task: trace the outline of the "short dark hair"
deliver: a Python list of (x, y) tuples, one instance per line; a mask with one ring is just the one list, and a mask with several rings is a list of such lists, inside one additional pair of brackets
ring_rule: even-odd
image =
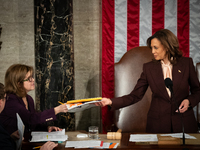
[(0, 85), (0, 99), (3, 99), (5, 94), (4, 87), (4, 86), (1, 82)]
[[(156, 32), (156, 33), (147, 39), (147, 45), (150, 49), (151, 47), (151, 40), (155, 38), (161, 42), (161, 43), (167, 51), (168, 59), (171, 63), (171, 64), (175, 64), (180, 57), (182, 57), (182, 53), (179, 49), (179, 43), (177, 38), (170, 30), (166, 29), (163, 29)], [(172, 57), (173, 59), (170, 58)]]

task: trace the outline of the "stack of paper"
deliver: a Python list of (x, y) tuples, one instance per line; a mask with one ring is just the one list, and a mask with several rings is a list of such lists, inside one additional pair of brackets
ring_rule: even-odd
[[(66, 102), (68, 103), (64, 103), (67, 105), (68, 111), (70, 113), (72, 113), (82, 111), (86, 109), (88, 109), (92, 107), (93, 107), (97, 106), (93, 103), (99, 102), (102, 98), (103, 97), (97, 97), (95, 98), (82, 99), (76, 100), (71, 100)], [(62, 104), (64, 104), (63, 102)]]
[(65, 141), (69, 138), (67, 137), (69, 136), (65, 135), (65, 129), (64, 129), (61, 131), (45, 132), (32, 132), (31, 134), (32, 138), (30, 142), (35, 142), (50, 141)]
[(102, 142), (98, 140), (86, 140), (84, 141), (67, 141), (65, 146), (67, 149), (67, 147), (82, 148), (97, 147), (101, 147), (102, 146)]
[(82, 102), (97, 101), (102, 99), (102, 97), (101, 97), (98, 97), (94, 98), (89, 98), (85, 99), (73, 100), (67, 101), (67, 104), (77, 103)]
[(90, 101), (88, 102), (83, 102), (79, 103), (67, 104), (68, 110), (68, 112), (72, 113), (75, 112), (83, 111), (83, 110), (91, 108), (96, 106), (94, 103), (99, 101)]
[(65, 147), (66, 148), (72, 147), (75, 148), (94, 148), (103, 149), (114, 148), (118, 148), (116, 147), (120, 144), (118, 143), (110, 143), (97, 140), (86, 140), (84, 141), (67, 141)]
[[(157, 142), (158, 140), (157, 135), (155, 134), (131, 134), (130, 137), (129, 141), (132, 142)], [(169, 134), (161, 134), (161, 136), (169, 136), (177, 138), (182, 138), (182, 134), (184, 133), (173, 133)], [(190, 139), (197, 139), (193, 136), (191, 136), (187, 134), (185, 134), (185, 138)]]
[[(182, 138), (183, 137), (183, 133), (173, 133), (169, 134), (161, 134), (161, 136), (169, 136), (177, 138)], [(188, 139), (196, 139), (196, 137), (190, 135), (185, 133), (185, 138)]]
[(21, 144), (23, 139), (24, 131), (24, 125), (18, 113), (16, 113), (17, 119), (17, 124), (19, 136), (20, 137), (19, 140), (16, 140), (16, 145), (17, 149), (21, 149)]
[(129, 141), (132, 142), (157, 142), (158, 140), (157, 135), (155, 134), (131, 134), (130, 137)]

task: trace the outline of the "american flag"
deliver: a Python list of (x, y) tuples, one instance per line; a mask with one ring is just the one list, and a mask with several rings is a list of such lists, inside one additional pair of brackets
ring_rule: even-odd
[[(148, 37), (149, 37), (157, 31), (164, 28), (171, 30), (178, 38), (181, 49), (186, 57), (192, 57), (195, 64), (200, 62), (200, 0), (102, 0), (102, 97), (110, 98), (114, 97), (114, 63), (118, 62), (125, 52), (129, 50), (134, 47), (141, 46), (146, 46), (146, 41)], [(108, 112), (107, 107), (103, 107), (102, 112), (103, 132), (106, 133), (106, 127), (109, 123), (113, 116)]]

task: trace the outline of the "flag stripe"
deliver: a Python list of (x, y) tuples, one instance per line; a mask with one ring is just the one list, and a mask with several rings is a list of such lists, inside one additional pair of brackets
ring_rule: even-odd
[(114, 0), (106, 1), (108, 0), (103, 0), (102, 20), (102, 22), (104, 25), (102, 27), (102, 74), (104, 75), (102, 79), (102, 85), (103, 91), (102, 96), (105, 97), (109, 96), (109, 97), (114, 95), (113, 92), (113, 81), (114, 73), (113, 75), (114, 70), (114, 66), (113, 68), (114, 62)]
[(171, 31), (177, 36), (177, 0), (165, 0), (165, 19), (164, 24), (165, 22), (165, 28), (170, 30)]
[(118, 62), (123, 54), (126, 52), (127, 52), (127, 0), (115, 0), (115, 41), (114, 45), (115, 58), (115, 62)]
[[(114, 0), (108, 0), (110, 1), (104, 0), (102, 0), (102, 97), (107, 97), (109, 98), (114, 97), (114, 13)], [(102, 110), (102, 117), (103, 129), (103, 133), (107, 132), (106, 131), (106, 127), (111, 117), (109, 115), (107, 107), (103, 107)]]
[[(166, 28), (172, 31), (177, 37), (179, 41), (180, 48), (186, 56), (192, 57), (195, 64), (200, 61), (200, 37), (199, 39), (200, 31), (200, 0), (102, 0), (102, 97), (106, 97), (110, 98), (114, 97), (114, 62), (118, 62), (125, 52), (130, 49), (137, 46), (145, 46), (148, 38), (159, 29)], [(108, 113), (107, 107), (102, 108), (102, 118), (104, 134), (106, 131), (106, 127), (109, 126), (112, 119), (112, 114)]]
[(127, 28), (127, 50), (129, 50), (133, 48), (134, 47), (140, 46), (139, 45), (139, 10), (140, 12), (139, 8), (140, 2), (139, 0), (131, 1), (129, 0), (128, 3), (127, 10), (128, 12), (127, 17), (128, 15), (127, 20), (127, 25), (128, 23)]
[(158, 0), (160, 1), (156, 0), (153, 0), (152, 3), (152, 34), (156, 33), (155, 32), (164, 28), (164, 0)]
[(146, 45), (146, 41), (148, 37), (152, 34), (152, 0), (140, 0), (140, 14), (139, 29), (140, 27), (139, 34), (139, 46), (144, 46)]
[(178, 0), (178, 28), (177, 32), (178, 31), (177, 35), (179, 42), (180, 46), (180, 50), (183, 51), (184, 56), (188, 57), (189, 55), (189, 0)]
[(190, 57), (192, 57), (195, 65), (197, 63), (200, 62), (200, 2), (199, 0), (197, 1), (192, 0), (191, 2), (190, 0)]

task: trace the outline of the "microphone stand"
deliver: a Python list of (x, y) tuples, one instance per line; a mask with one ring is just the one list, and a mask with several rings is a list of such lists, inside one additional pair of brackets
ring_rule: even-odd
[[(170, 78), (166, 78), (165, 80), (165, 84), (168, 89), (170, 90), (171, 94), (171, 99), (173, 102), (174, 97), (173, 90), (173, 83)], [(180, 113), (179, 107), (177, 103), (176, 103), (174, 99), (175, 104), (178, 109), (178, 112), (181, 116), (182, 129), (183, 135), (182, 137), (183, 141), (183, 146), (185, 146), (185, 136), (184, 127), (183, 118), (183, 114)], [(187, 148), (183, 148), (183, 150), (189, 150)]]
[[(183, 118), (183, 114), (181, 114), (178, 106), (176, 102), (176, 107), (178, 108), (178, 112), (181, 116), (182, 130), (183, 133), (182, 138), (183, 146), (185, 146), (185, 136), (184, 127)], [(169, 90), (171, 91), (171, 98), (173, 101), (173, 91)], [(183, 148), (183, 150), (188, 150), (188, 148)]]
[(185, 134), (184, 129), (183, 118), (183, 114), (181, 114), (179, 109), (178, 107), (178, 111), (181, 116), (182, 127), (183, 137), (182, 135), (183, 141), (183, 146), (185, 146)]

